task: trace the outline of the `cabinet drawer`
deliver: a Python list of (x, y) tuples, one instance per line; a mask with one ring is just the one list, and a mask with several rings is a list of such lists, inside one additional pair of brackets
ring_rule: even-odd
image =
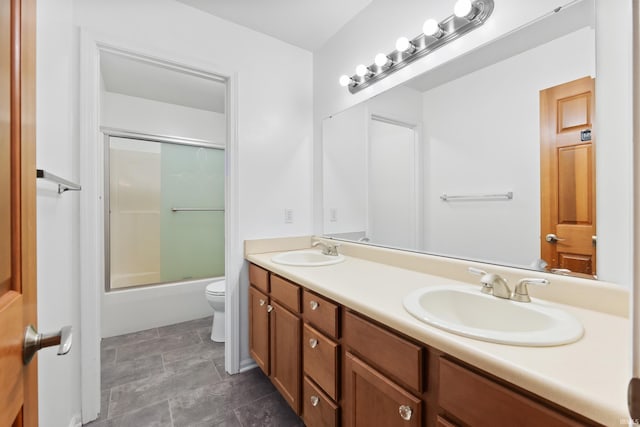
[(301, 290), (299, 286), (280, 277), (272, 274), (271, 277), (271, 297), (275, 299), (288, 308), (296, 313), (300, 313), (300, 298)]
[(540, 426), (551, 427), (584, 425), (535, 401), (448, 360), (441, 358), (439, 373), (439, 406), (466, 425), (477, 427), (493, 427), (498, 425), (526, 427), (535, 427)]
[(337, 384), (338, 364), (339, 356), (338, 345), (305, 323), (303, 330), (303, 360), (304, 372), (310, 377), (333, 399), (337, 401), (338, 389)]
[(303, 421), (307, 427), (334, 427), (339, 425), (338, 418), (338, 406), (334, 403), (317, 387), (305, 376), (303, 387)]
[(339, 306), (331, 302), (324, 298), (305, 290), (303, 293), (303, 310), (304, 318), (315, 327), (319, 329), (332, 337), (337, 339), (339, 334), (338, 328), (339, 326)]
[(268, 271), (263, 269), (259, 267), (254, 264), (249, 264), (249, 280), (251, 284), (260, 290), (264, 293), (269, 293), (269, 275)]
[(344, 317), (343, 334), (344, 342), (359, 354), (398, 381), (420, 394), (423, 388), (423, 350), (420, 346), (416, 345), (349, 312), (345, 312)]
[(345, 355), (345, 421), (347, 427), (369, 427), (373, 426), (396, 427), (418, 427), (423, 426), (422, 417), (422, 402), (420, 398), (410, 393), (373, 367), (348, 352)]

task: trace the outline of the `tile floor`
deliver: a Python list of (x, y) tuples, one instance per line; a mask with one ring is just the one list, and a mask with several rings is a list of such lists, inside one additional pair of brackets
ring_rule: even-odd
[(231, 376), (224, 372), (224, 344), (211, 342), (210, 338), (212, 318), (208, 317), (192, 321), (104, 339), (102, 343), (102, 397), (100, 418), (87, 425), (93, 427), (141, 427), (224, 426), (228, 427), (269, 426), (285, 427), (304, 425), (292, 411), (264, 374), (258, 369)]

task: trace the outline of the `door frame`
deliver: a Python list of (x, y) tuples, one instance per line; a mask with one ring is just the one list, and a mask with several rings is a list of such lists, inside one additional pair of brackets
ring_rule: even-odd
[(103, 133), (100, 128), (100, 52), (108, 50), (156, 62), (172, 68), (185, 69), (226, 79), (226, 116), (227, 132), (225, 152), (226, 173), (225, 186), (225, 270), (226, 283), (225, 313), (225, 332), (227, 337), (236, 338), (227, 341), (225, 347), (225, 370), (232, 374), (240, 372), (240, 332), (239, 279), (243, 262), (242, 247), (239, 243), (238, 220), (239, 192), (237, 130), (237, 111), (238, 73), (202, 59), (185, 56), (182, 52), (165, 51), (129, 40), (108, 36), (94, 34), (82, 28), (80, 32), (79, 97), (79, 145), (80, 177), (83, 187), (80, 200), (80, 280), (84, 285), (80, 287), (80, 326), (82, 339), (80, 343), (82, 414), (83, 423), (96, 419), (100, 411), (100, 347), (101, 325), (101, 297), (105, 275), (104, 239), (104, 166), (102, 146)]
[(373, 122), (375, 121), (405, 128), (412, 130), (414, 134), (413, 142), (414, 168), (413, 174), (414, 186), (416, 196), (412, 199), (411, 220), (411, 226), (414, 232), (414, 241), (415, 249), (420, 249), (424, 248), (424, 218), (423, 214), (424, 210), (424, 179), (422, 142), (422, 128), (421, 124), (416, 124), (401, 120), (384, 113), (378, 113), (368, 110), (366, 116), (367, 116), (366, 131), (366, 162), (367, 184), (366, 192), (367, 214), (367, 235), (369, 235), (371, 220), (369, 205), (370, 200), (369, 196), (370, 180), (371, 156), (371, 138)]

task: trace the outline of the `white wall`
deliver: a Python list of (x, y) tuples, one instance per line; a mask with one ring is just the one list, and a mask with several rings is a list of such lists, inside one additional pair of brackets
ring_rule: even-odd
[[(155, 52), (164, 52), (163, 58), (191, 58), (194, 62), (218, 65), (221, 70), (229, 70), (237, 76), (237, 139), (239, 163), (239, 212), (228, 212), (238, 218), (240, 240), (267, 237), (307, 234), (311, 233), (312, 127), (312, 56), (309, 52), (171, 0), (137, 1), (78, 0), (74, 4), (77, 24), (98, 38), (102, 35), (124, 47), (149, 49)], [(246, 268), (239, 277), (227, 278), (236, 286), (240, 297), (241, 345), (241, 357), (248, 360), (247, 290), (248, 284)], [(242, 245), (237, 243), (237, 253), (226, 254), (242, 265)], [(294, 222), (288, 225), (284, 222), (284, 208), (293, 209)]]
[(102, 91), (101, 96), (101, 126), (110, 127), (139, 132), (165, 136), (174, 136), (195, 139), (200, 139), (224, 145), (226, 138), (226, 119), (224, 114), (151, 100), (117, 93)]
[[(587, 27), (565, 36), (425, 92), (423, 98), (426, 190), (425, 203), (428, 214), (425, 238), (428, 251), (468, 258), (525, 266), (540, 257), (540, 175), (539, 90), (587, 76), (595, 76), (595, 45), (594, 30)], [(514, 200), (461, 202), (444, 202), (438, 197), (442, 194), (493, 194), (514, 191)]]
[(365, 103), (323, 120), (322, 127), (324, 148), (323, 155), (324, 172), (323, 177), (324, 205), (324, 233), (333, 234), (361, 232), (362, 237), (367, 228), (367, 154), (367, 119)]
[[(57, 195), (57, 185), (37, 180), (37, 263), (38, 285), (38, 328), (40, 332), (54, 331), (65, 325), (71, 325), (73, 329), (73, 345), (70, 353), (62, 357), (57, 357), (55, 348), (41, 350), (38, 355), (39, 395), (39, 426), (44, 427), (68, 426), (74, 417), (79, 417), (81, 409), (80, 386), (80, 362), (79, 273), (78, 267), (79, 229), (78, 192), (67, 192), (62, 195)], [(37, 166), (72, 181), (78, 178), (78, 150), (75, 123), (75, 83), (77, 79), (77, 56), (75, 52), (76, 38), (72, 20), (72, 0), (37, 1), (37, 52), (36, 98)]]

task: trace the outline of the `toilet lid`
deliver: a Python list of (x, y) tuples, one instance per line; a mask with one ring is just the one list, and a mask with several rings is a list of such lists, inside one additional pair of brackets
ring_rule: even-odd
[(207, 285), (206, 289), (206, 293), (212, 295), (224, 295), (225, 293), (225, 289), (226, 285), (224, 280), (220, 280), (222, 281), (213, 282)]

